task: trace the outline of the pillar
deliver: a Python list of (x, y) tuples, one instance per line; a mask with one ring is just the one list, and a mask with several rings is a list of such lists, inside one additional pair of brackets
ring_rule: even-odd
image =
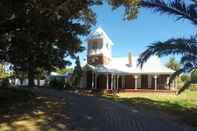
[(157, 80), (158, 76), (156, 75), (154, 76), (155, 84), (155, 92), (157, 89)]
[(94, 72), (92, 72), (92, 90), (94, 87)]
[(106, 87), (108, 91), (109, 89), (109, 84), (108, 79), (108, 75), (107, 73), (106, 80)]
[(168, 89), (170, 90), (170, 86), (169, 81), (170, 81), (170, 77), (167, 77), (167, 79), (166, 84)]
[(111, 90), (113, 90), (113, 74), (111, 74)]
[(115, 75), (114, 78), (114, 90), (116, 90), (117, 86), (117, 75)]
[(138, 76), (136, 75), (134, 76), (135, 80), (135, 90), (137, 90), (138, 86)]

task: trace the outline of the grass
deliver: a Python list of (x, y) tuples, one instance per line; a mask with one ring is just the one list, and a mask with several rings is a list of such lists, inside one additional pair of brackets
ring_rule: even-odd
[(197, 91), (187, 91), (181, 94), (182, 95), (177, 96), (173, 93), (151, 93), (145, 92), (147, 93), (139, 92), (120, 93), (115, 96), (104, 96), (104, 97), (117, 102), (122, 102), (127, 104), (138, 109), (143, 110), (155, 112), (159, 112), (164, 115), (176, 120), (179, 122), (185, 123), (197, 127)]

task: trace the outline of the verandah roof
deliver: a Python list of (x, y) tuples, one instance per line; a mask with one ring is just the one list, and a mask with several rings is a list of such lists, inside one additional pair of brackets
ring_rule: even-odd
[(116, 69), (110, 69), (106, 67), (103, 65), (99, 65), (93, 66), (89, 64), (87, 64), (83, 67), (83, 71), (93, 71), (97, 73), (98, 74), (114, 74), (125, 75), (129, 73), (121, 71), (120, 71)]
[(152, 70), (150, 71), (146, 69), (141, 69), (137, 68), (133, 69), (129, 67), (120, 68), (116, 69), (110, 66), (106, 65), (98, 65), (94, 66), (89, 64), (87, 64), (83, 67), (83, 71), (92, 71), (98, 74), (111, 74), (118, 75), (116, 74), (121, 75), (136, 74), (170, 74), (174, 73), (174, 72), (170, 70), (168, 71), (169, 70), (165, 71), (167, 70), (162, 68), (159, 69), (160, 71), (157, 70), (153, 71)]

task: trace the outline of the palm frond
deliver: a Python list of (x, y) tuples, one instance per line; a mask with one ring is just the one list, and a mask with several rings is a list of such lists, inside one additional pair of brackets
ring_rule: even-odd
[(197, 66), (197, 55), (195, 54), (186, 54), (181, 57), (180, 64), (184, 64), (190, 62), (192, 62), (194, 66)]
[(183, 54), (181, 55), (188, 54), (196, 54), (197, 52), (197, 40), (192, 37), (189, 39), (182, 38), (174, 39), (170, 39), (164, 42), (159, 42), (153, 43), (149, 46), (148, 47), (140, 56), (138, 60), (138, 64), (141, 68), (145, 62), (152, 56), (154, 55), (159, 56), (165, 56), (173, 54)]
[(157, 12), (169, 14), (167, 15), (173, 15), (177, 17), (177, 20), (182, 19), (186, 19), (190, 21), (195, 25), (197, 25), (197, 15), (196, 4), (196, 0), (191, 0), (192, 4), (187, 5), (185, 1), (183, 0), (172, 0), (168, 2), (167, 2), (163, 0), (144, 0), (140, 3), (143, 7), (152, 9)]

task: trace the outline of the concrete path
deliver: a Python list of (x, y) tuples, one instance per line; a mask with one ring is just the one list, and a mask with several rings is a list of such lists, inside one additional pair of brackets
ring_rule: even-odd
[(77, 128), (77, 130), (88, 131), (197, 131), (197, 128), (193, 128), (182, 124), (180, 124), (172, 120), (168, 120), (164, 118), (161, 117), (158, 112), (154, 112), (150, 113), (145, 110), (139, 110), (135, 107), (136, 108), (128, 107), (127, 105), (119, 103), (112, 102), (108, 100), (92, 96), (83, 96), (74, 94), (66, 93), (69, 97), (68, 96), (70, 103), (70, 111), (72, 123), (72, 127), (73, 129)]

